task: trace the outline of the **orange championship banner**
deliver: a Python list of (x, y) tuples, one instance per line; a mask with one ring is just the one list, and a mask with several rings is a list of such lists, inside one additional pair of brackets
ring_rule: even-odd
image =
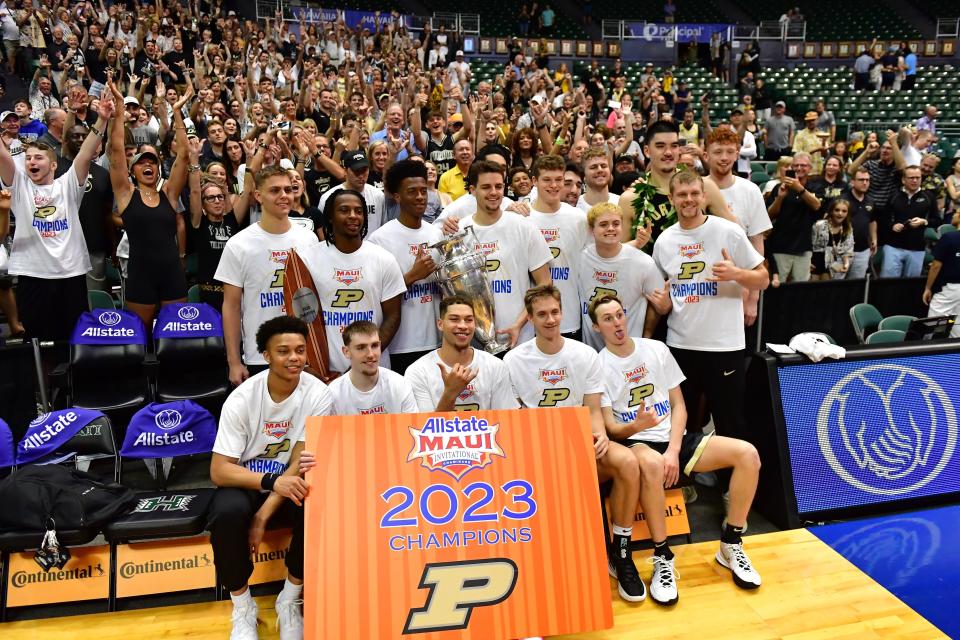
[(317, 465), (307, 476), (311, 488), (305, 515), (305, 572), (304, 609), (306, 638), (402, 638), (492, 640), (575, 633), (613, 627), (613, 618), (597, 478), (588, 413), (583, 407), (472, 412), (320, 417), (308, 418), (306, 449), (316, 453)]

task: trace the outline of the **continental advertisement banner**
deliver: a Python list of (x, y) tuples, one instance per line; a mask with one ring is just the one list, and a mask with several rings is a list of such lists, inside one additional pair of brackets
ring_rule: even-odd
[(317, 467), (307, 475), (312, 489), (306, 504), (305, 584), (304, 603), (306, 638), (398, 638), (402, 637), (482, 639), (556, 635), (609, 628), (613, 625), (610, 591), (592, 437), (586, 408), (554, 409), (309, 418), (306, 449), (317, 453)]
[(70, 547), (71, 558), (62, 569), (53, 568), (47, 573), (35, 562), (33, 551), (11, 554), (7, 595), (7, 607), (17, 607), (66, 602), (105, 599), (109, 596), (110, 562), (109, 545), (89, 547)]
[[(685, 535), (691, 533), (685, 504), (681, 489), (672, 489), (665, 492), (665, 517), (667, 536)], [(632, 536), (633, 541), (649, 540), (651, 537), (642, 508), (638, 503), (635, 513)], [(610, 517), (610, 506), (608, 501), (606, 512), (609, 525), (613, 526)]]
[(212, 550), (207, 535), (193, 538), (165, 541), (123, 544), (117, 546), (117, 572), (116, 595), (121, 598), (215, 587), (215, 577)]

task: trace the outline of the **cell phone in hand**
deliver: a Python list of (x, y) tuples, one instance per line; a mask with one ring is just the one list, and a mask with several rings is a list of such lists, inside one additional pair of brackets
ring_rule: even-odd
[(789, 169), (785, 171), (785, 177), (789, 178), (794, 179), (796, 178), (796, 174), (795, 170), (791, 169)]

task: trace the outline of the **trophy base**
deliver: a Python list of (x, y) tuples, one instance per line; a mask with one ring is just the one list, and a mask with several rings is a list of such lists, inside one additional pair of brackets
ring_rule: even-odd
[(510, 346), (494, 341), (493, 342), (482, 344), (484, 351), (492, 355), (496, 355), (504, 352), (508, 350)]

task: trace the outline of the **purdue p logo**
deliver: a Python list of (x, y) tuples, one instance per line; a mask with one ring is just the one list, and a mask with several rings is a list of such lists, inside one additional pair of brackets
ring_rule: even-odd
[(424, 607), (410, 610), (403, 630), (403, 635), (449, 630), (465, 629), (468, 625), (474, 608), (499, 604), (510, 596), (516, 584), (518, 572), (517, 566), (512, 560), (505, 558), (496, 558), (488, 560), (433, 563), (425, 565), (419, 586), (430, 590)]
[(359, 302), (364, 296), (364, 291), (359, 289), (338, 289), (330, 306), (338, 308), (346, 307), (355, 302)]
[(681, 263), (678, 278), (680, 280), (687, 280), (692, 279), (694, 275), (698, 274), (704, 271), (706, 266), (706, 263), (702, 261), (696, 261), (694, 262), (687, 262)]

